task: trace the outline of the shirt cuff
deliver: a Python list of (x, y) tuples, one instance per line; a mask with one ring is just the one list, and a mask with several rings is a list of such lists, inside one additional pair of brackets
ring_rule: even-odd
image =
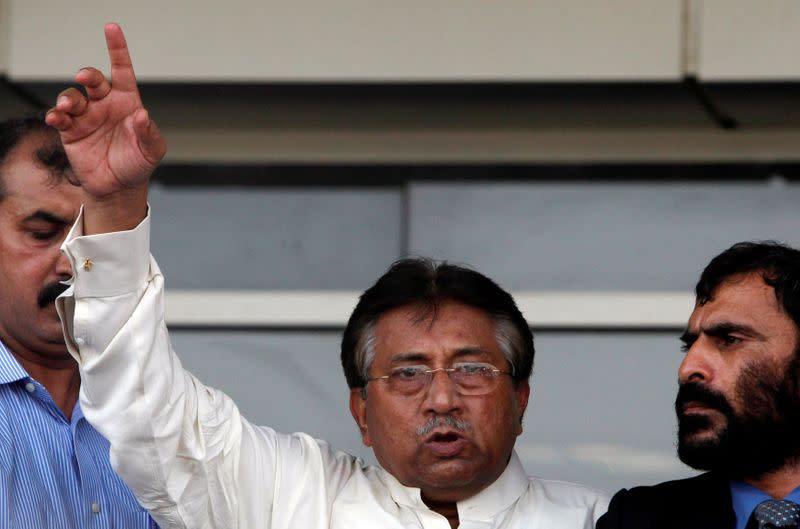
[(73, 286), (73, 294), (76, 298), (95, 297), (108, 297), (120, 295), (137, 290), (146, 282), (150, 273), (150, 212), (148, 207), (147, 216), (132, 230), (92, 235), (83, 235), (83, 208), (61, 247), (61, 251), (65, 254), (71, 263), (73, 274), (72, 279), (67, 283)]

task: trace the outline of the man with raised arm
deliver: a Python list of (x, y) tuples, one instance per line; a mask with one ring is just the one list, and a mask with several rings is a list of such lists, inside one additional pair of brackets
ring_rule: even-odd
[(165, 151), (164, 142), (141, 104), (122, 31), (114, 24), (106, 26), (113, 85), (97, 70), (83, 69), (75, 79), (87, 89), (87, 98), (75, 89), (63, 92), (47, 121), (58, 129), (86, 196), (83, 212), (63, 246), (75, 271), (70, 290), (58, 302), (70, 350), (78, 361), (84, 382), (80, 397), (87, 418), (111, 441), (113, 465), (162, 527), (213, 528), (480, 528), (590, 529), (607, 504), (604, 496), (579, 485), (528, 478), (513, 449), (527, 404), (534, 351), (531, 331), (510, 295), (485, 276), (460, 267), (419, 259), (401, 260), (362, 295), (343, 335), (341, 356), (350, 392), (350, 409), (365, 444), (372, 447), (381, 466), (369, 466), (304, 434), (285, 435), (246, 422), (228, 396), (204, 385), (184, 370), (171, 349), (164, 319), (163, 278), (149, 253), (148, 178)]

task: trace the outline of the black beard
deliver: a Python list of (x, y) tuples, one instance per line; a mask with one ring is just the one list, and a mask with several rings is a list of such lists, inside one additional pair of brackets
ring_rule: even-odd
[[(763, 363), (747, 365), (738, 376), (735, 391), (744, 407), (742, 413), (735, 412), (725, 396), (699, 383), (692, 382), (681, 385), (675, 404), (678, 421), (678, 455), (681, 461), (695, 469), (720, 472), (733, 479), (757, 478), (800, 460), (800, 374), (800, 349), (784, 369), (775, 369)], [(705, 416), (683, 415), (682, 406), (691, 401), (698, 402), (716, 410), (724, 416), (724, 424), (705, 440), (691, 442), (688, 436), (711, 429), (711, 421)]]

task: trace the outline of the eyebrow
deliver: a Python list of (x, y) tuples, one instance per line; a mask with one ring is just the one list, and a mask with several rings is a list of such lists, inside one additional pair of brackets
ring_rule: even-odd
[[(410, 352), (398, 353), (391, 358), (390, 363), (398, 363), (412, 361), (426, 361), (430, 360), (430, 354), (422, 352), (416, 352), (412, 351)], [(481, 348), (476, 346), (467, 346), (456, 349), (451, 357), (456, 358), (472, 355), (489, 356), (488, 352)]]
[(37, 210), (37, 211), (28, 216), (23, 219), (23, 222), (42, 221), (47, 222), (53, 224), (65, 225), (66, 224), (72, 224), (73, 221), (60, 216), (48, 211), (42, 210)]
[[(700, 330), (703, 334), (714, 337), (722, 337), (734, 333), (740, 333), (761, 338), (764, 336), (751, 326), (743, 324), (730, 322), (720, 322)], [(678, 339), (686, 345), (690, 345), (696, 341), (698, 337), (698, 333), (687, 329)]]
[(412, 361), (426, 361), (429, 359), (429, 355), (421, 352), (404, 352), (393, 355), (390, 361), (392, 363), (398, 363)]
[(703, 332), (707, 335), (715, 337), (720, 337), (735, 333), (740, 333), (756, 337), (763, 337), (763, 335), (750, 326), (744, 324), (729, 322), (720, 322), (704, 329)]
[(680, 335), (679, 339), (683, 344), (690, 345), (696, 341), (698, 336), (696, 332), (692, 332), (687, 329)]
[(474, 346), (468, 346), (456, 350), (453, 356), (456, 358), (464, 356), (474, 355), (483, 356), (489, 356), (488, 352), (480, 347)]

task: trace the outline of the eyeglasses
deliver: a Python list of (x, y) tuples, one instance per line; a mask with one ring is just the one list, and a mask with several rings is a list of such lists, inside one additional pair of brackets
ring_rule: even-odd
[(512, 373), (503, 371), (490, 364), (474, 362), (458, 362), (447, 368), (430, 369), (427, 365), (417, 365), (397, 367), (387, 375), (367, 379), (367, 383), (379, 380), (387, 381), (389, 391), (395, 394), (406, 397), (413, 397), (418, 395), (429, 387), (435, 373), (439, 371), (445, 372), (455, 386), (459, 394), (466, 396), (472, 396), (488, 394), (497, 387), (500, 375), (512, 375)]

